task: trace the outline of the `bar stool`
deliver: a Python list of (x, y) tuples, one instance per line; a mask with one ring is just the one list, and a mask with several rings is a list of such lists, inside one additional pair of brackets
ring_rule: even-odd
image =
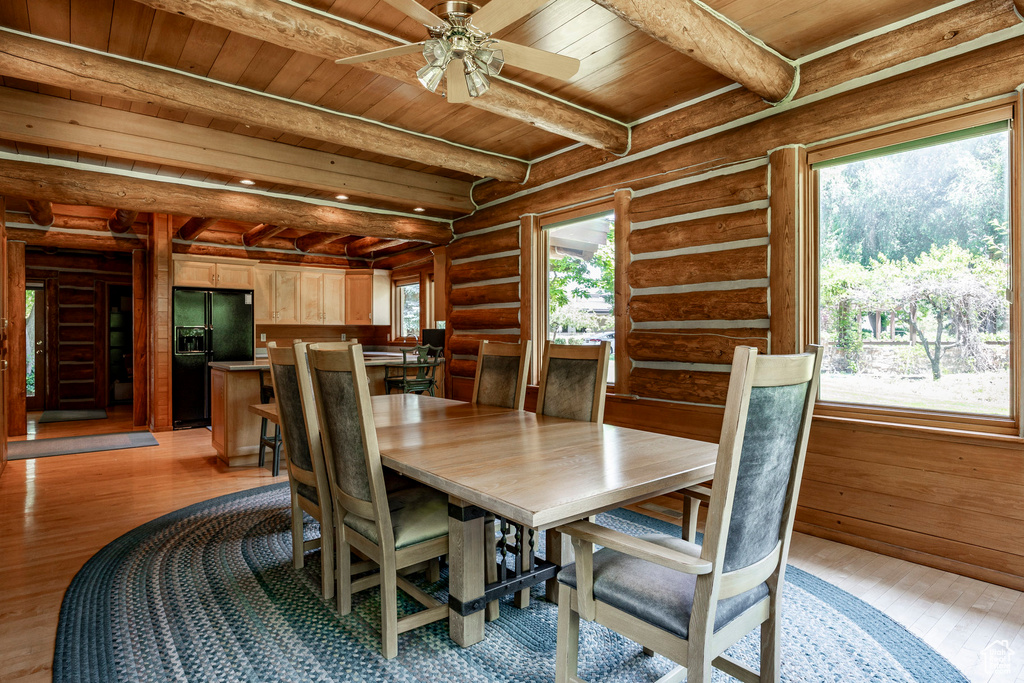
[[(280, 426), (275, 423), (273, 436), (267, 436), (268, 417), (261, 417), (261, 422), (259, 446), (259, 456), (258, 463), (259, 467), (263, 467), (265, 463), (265, 453), (267, 448), (272, 449), (273, 457), (272, 475), (276, 477), (279, 473), (281, 445), (282, 441)], [(270, 370), (260, 370), (260, 402), (264, 404), (270, 403), (275, 400), (273, 385), (267, 383), (267, 376)]]

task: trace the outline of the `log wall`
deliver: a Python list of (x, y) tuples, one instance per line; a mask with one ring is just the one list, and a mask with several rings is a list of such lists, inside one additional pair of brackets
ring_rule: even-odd
[[(636, 128), (637, 152), (620, 160), (592, 154), (589, 168), (578, 167), (589, 151), (570, 152), (564, 161), (553, 156), (525, 186), (483, 185), (476, 199), (490, 202), (472, 216), (455, 222), (451, 272), (449, 328), (453, 397), (469, 398), (475, 366), (474, 344), (481, 338), (516, 340), (529, 323), (528, 298), (514, 296), (529, 283), (530, 252), (518, 227), (533, 215), (610, 197), (614, 191), (631, 190), (626, 297), (629, 334), (616, 345), (629, 356), (628, 394), (608, 397), (606, 420), (611, 423), (710, 440), (718, 439), (732, 350), (738, 343), (777, 353), (794, 351), (798, 343), (801, 312), (797, 305), (797, 237), (802, 228), (802, 169), (808, 145), (1014, 93), (1024, 69), (1024, 38), (1016, 37), (870, 84), (740, 121), (752, 110), (738, 107), (732, 91)], [(907, 425), (898, 426), (820, 416), (814, 422), (797, 523), (799, 530), (1024, 590), (1024, 540), (1017, 502), (1024, 499), (1024, 439)]]

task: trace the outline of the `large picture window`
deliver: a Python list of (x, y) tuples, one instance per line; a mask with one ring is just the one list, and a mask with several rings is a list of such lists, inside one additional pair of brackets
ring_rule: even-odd
[(996, 416), (1012, 416), (1012, 369), (1011, 278), (1012, 234), (1010, 182), (1012, 178), (1009, 121), (1001, 120), (845, 155), (812, 164), (818, 234), (818, 337), (825, 348), (820, 391), (821, 400), (840, 403)]
[(417, 281), (412, 283), (397, 285), (397, 292), (399, 319), (399, 336), (405, 338), (419, 337), (421, 326), (420, 283)]

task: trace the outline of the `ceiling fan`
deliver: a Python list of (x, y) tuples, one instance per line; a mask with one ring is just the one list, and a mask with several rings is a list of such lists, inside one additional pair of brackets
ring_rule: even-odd
[(482, 7), (466, 0), (449, 0), (438, 4), (429, 10), (415, 0), (384, 0), (389, 4), (425, 25), (432, 38), (420, 42), (337, 60), (337, 64), (353, 64), (421, 52), (427, 64), (416, 72), (419, 80), (430, 92), (435, 92), (444, 76), (446, 83), (446, 98), (453, 103), (463, 103), (486, 92), (490, 86), (489, 76), (497, 75), (505, 63), (562, 80), (570, 79), (578, 70), (581, 63), (577, 59), (489, 37), (494, 33), (545, 4), (550, 0), (492, 0)]

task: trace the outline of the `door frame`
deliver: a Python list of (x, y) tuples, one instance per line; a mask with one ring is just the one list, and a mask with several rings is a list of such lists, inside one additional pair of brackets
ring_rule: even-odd
[[(26, 394), (26, 411), (42, 411), (46, 408), (47, 388), (46, 380), (47, 374), (47, 326), (46, 285), (44, 281), (38, 282), (27, 282), (25, 288), (26, 293), (33, 290), (37, 292), (35, 304), (35, 331), (36, 347), (34, 351), (36, 372), (35, 395), (30, 397)], [(28, 350), (26, 345), (26, 373), (27, 371)], [(24, 333), (28, 333), (27, 320)]]

